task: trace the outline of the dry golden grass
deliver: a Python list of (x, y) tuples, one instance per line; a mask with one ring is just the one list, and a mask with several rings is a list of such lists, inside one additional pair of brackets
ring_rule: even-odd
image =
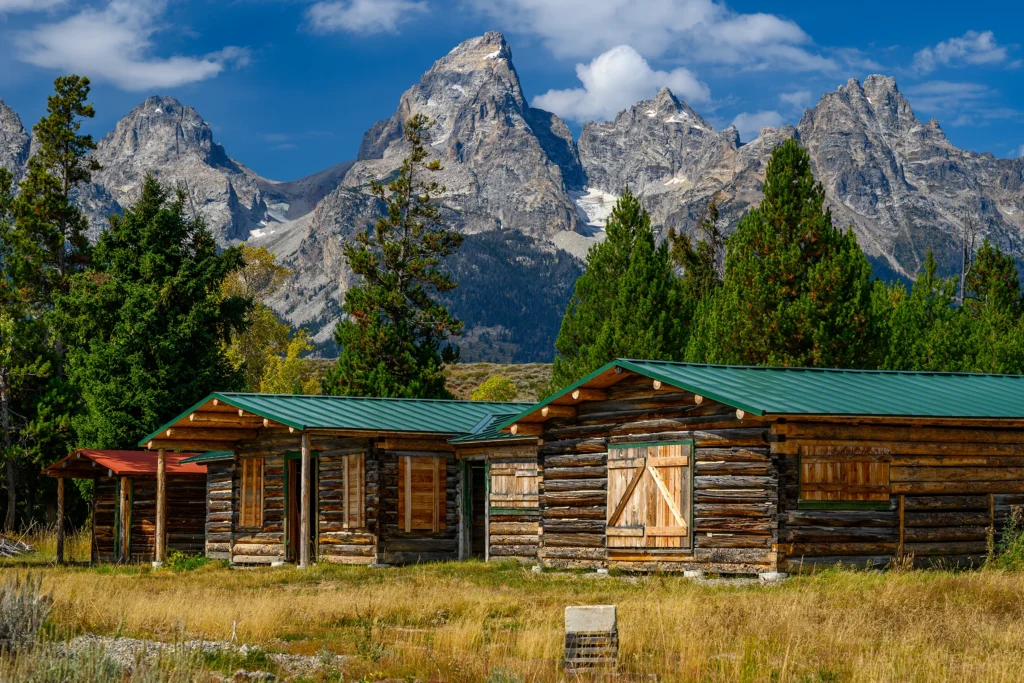
[(830, 571), (768, 587), (734, 581), (702, 586), (675, 576), (605, 577), (567, 573), (535, 574), (517, 565), (470, 562), (387, 569), (330, 566), (245, 570), (212, 564), (192, 572), (152, 571), (148, 567), (42, 568), (44, 589), (53, 593), (55, 623), (61, 631), (128, 635), (170, 640), (184, 636), (227, 640), (235, 628), (239, 641), (271, 649), (312, 655), (323, 647), (352, 656), (345, 680), (390, 676), (451, 681), (483, 681), (498, 668), (518, 673), (524, 681), (559, 680), (563, 607), (575, 604), (615, 604), (619, 607), (620, 669), (628, 674), (656, 674), (663, 681), (1018, 681), (1024, 677), (1024, 574), (989, 570), (970, 572), (916, 571), (893, 573)]

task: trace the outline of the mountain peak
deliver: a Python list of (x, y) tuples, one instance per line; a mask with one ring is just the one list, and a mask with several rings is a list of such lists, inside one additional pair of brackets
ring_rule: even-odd
[(0, 168), (4, 168), (12, 172), (16, 181), (21, 177), (28, 159), (30, 146), (30, 137), (23, 125), (19, 115), (8, 105), (0, 99)]

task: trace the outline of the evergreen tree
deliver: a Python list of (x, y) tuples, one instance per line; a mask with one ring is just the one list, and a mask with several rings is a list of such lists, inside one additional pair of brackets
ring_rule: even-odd
[(191, 404), (213, 391), (239, 389), (244, 381), (225, 356), (224, 347), (232, 332), (242, 327), (252, 301), (238, 296), (222, 297), (221, 288), (226, 276), (242, 264), (241, 250), (232, 247), (219, 253), (215, 241), (200, 217), (187, 217), (183, 192), (171, 197), (152, 176), (146, 177), (139, 200), (121, 216), (114, 216), (94, 249), (92, 269), (72, 277), (69, 291), (57, 299), (55, 317), (62, 335), (69, 343), (67, 370), (84, 403), (84, 410), (74, 421), (80, 445), (97, 448), (127, 448), (186, 404)]
[(675, 265), (683, 268), (682, 288), (689, 300), (695, 303), (716, 293), (724, 278), (725, 264), (725, 235), (722, 225), (717, 201), (713, 198), (710, 202), (696, 229), (698, 240), (696, 247), (691, 241), (689, 235), (670, 229), (668, 235), (670, 254)]
[(357, 235), (353, 243), (344, 245), (343, 253), (354, 274), (361, 280), (346, 292), (342, 310), (346, 315), (334, 332), (340, 351), (337, 363), (324, 380), (324, 393), (338, 395), (431, 398), (449, 398), (443, 373), (444, 366), (458, 361), (458, 350), (447, 340), (461, 333), (462, 326), (436, 298), (457, 287), (451, 275), (441, 267), (441, 260), (455, 253), (464, 237), (445, 227), (442, 211), (433, 201), (446, 190), (429, 176), (443, 169), (438, 160), (430, 160), (425, 140), (433, 121), (418, 113), (408, 120), (403, 130), (410, 151), (396, 177), (387, 187), (374, 183), (371, 190), (387, 207), (386, 215), (377, 221), (376, 226)]
[(965, 279), (965, 296), (964, 305), (968, 311), (973, 312), (986, 305), (993, 306), (1015, 316), (1021, 315), (1024, 304), (1016, 263), (1013, 257), (985, 239), (974, 258), (972, 267)]
[(944, 278), (938, 275), (937, 264), (932, 253), (929, 251), (922, 269), (908, 293), (901, 282), (888, 287), (888, 310), (884, 333), (888, 348), (882, 365), (883, 369), (912, 370), (953, 371), (962, 367), (966, 349), (959, 311), (955, 306), (959, 281), (956, 277)]
[[(88, 154), (96, 148), (91, 136), (80, 134), (81, 119), (94, 117), (93, 107), (86, 102), (90, 88), (88, 79), (73, 75), (55, 79), (55, 93), (48, 98), (47, 114), (33, 127), (34, 152), (12, 208), (13, 222), (3, 233), (5, 278), (17, 293), (22, 315), (43, 326), (38, 335), (30, 336), (38, 345), (29, 355), (53, 371), (34, 375), (37, 397), (27, 414), (20, 441), (27, 447), (25, 452), (36, 464), (47, 463), (66, 455), (72, 441), (71, 415), (76, 404), (75, 395), (64, 375), (65, 341), (55, 332), (51, 318), (54, 299), (68, 290), (70, 277), (86, 268), (89, 258), (89, 244), (86, 236), (87, 220), (73, 200), (77, 187), (91, 181), (91, 173), (100, 167)], [(17, 492), (15, 456), (9, 454), (7, 460), (8, 505), (4, 526), (9, 530), (14, 527)]]
[[(792, 138), (774, 150), (767, 168), (763, 201), (740, 221), (737, 231), (728, 239), (725, 279), (713, 302), (700, 311), (704, 318), (694, 331), (701, 335), (686, 352), (691, 360), (735, 364), (837, 367), (872, 367), (877, 361), (877, 336), (871, 316), (872, 271), (853, 234), (834, 228), (830, 211), (824, 207), (824, 189), (813, 179), (808, 153)], [(694, 359), (690, 351), (704, 355)]]
[(627, 187), (613, 209), (607, 223), (605, 240), (592, 246), (587, 255), (585, 272), (578, 278), (557, 338), (551, 389), (561, 388), (588, 374), (616, 357), (671, 359), (679, 355), (678, 289), (669, 259), (667, 244), (656, 245), (649, 215)]

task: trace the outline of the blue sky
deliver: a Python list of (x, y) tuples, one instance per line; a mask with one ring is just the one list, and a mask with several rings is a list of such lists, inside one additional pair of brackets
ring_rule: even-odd
[(916, 3), (870, 0), (850, 3), (684, 0), (0, 0), (0, 97), (18, 111), (27, 127), (41, 116), (54, 76), (73, 71), (92, 77), (97, 118), (87, 126), (98, 137), (149, 94), (170, 94), (195, 107), (210, 123), (229, 154), (267, 177), (283, 180), (304, 176), (353, 157), (363, 132), (377, 120), (391, 115), (401, 94), (438, 58), (463, 40), (492, 29), (506, 33), (528, 99), (565, 117), (576, 132), (584, 120), (606, 117), (666, 84), (718, 128), (735, 122), (748, 141), (760, 125), (796, 124), (804, 108), (849, 79), (879, 73), (894, 76), (922, 120), (936, 117), (957, 146), (1005, 157), (1024, 155), (1024, 45), (1024, 3), (977, 1)]

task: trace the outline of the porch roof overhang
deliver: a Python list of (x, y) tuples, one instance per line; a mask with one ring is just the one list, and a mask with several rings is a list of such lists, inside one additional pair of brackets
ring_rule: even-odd
[[(157, 476), (157, 454), (147, 451), (79, 449), (44, 469), (44, 473), (53, 478), (92, 478), (98, 475), (109, 474), (115, 476)], [(187, 461), (196, 453), (166, 453), (166, 474), (171, 475), (183, 475), (206, 476), (206, 465)]]

